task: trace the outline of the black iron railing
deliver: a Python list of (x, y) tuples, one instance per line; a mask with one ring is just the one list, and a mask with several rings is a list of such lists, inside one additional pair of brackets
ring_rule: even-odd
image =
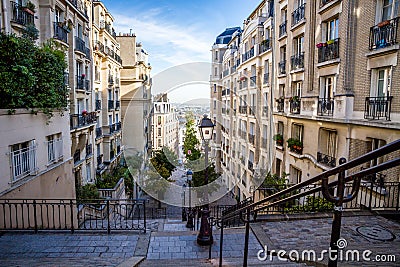
[(239, 106), (239, 113), (242, 114), (247, 114), (247, 106)]
[(115, 130), (117, 131), (121, 130), (122, 126), (121, 122), (117, 122), (115, 125)]
[(141, 199), (100, 199), (86, 200), (64, 199), (0, 199), (0, 211), (1, 217), (5, 219), (0, 220), (0, 229), (9, 231), (18, 230), (30, 230), (35, 232), (51, 230), (54, 231), (69, 231), (73, 233), (76, 231), (103, 231), (109, 233), (112, 231), (133, 230), (146, 232), (146, 201)]
[(30, 13), (21, 5), (15, 2), (11, 2), (11, 21), (19, 24), (24, 26), (32, 24), (33, 26), (34, 24), (34, 15)]
[(114, 100), (108, 100), (108, 109), (109, 111), (114, 109)]
[(300, 114), (300, 112), (301, 102), (299, 98), (294, 100), (289, 101), (290, 103), (290, 113), (295, 114)]
[(70, 128), (72, 129), (76, 129), (82, 127), (88, 126), (92, 124), (96, 123), (97, 119), (96, 114), (95, 112), (88, 112), (90, 113), (82, 114), (71, 114), (70, 117)]
[(242, 62), (244, 62), (253, 57), (254, 57), (254, 47), (251, 48), (251, 49), (245, 52), (242, 56)]
[(96, 130), (96, 138), (101, 138), (103, 134), (102, 133), (102, 128), (101, 127), (97, 127)]
[[(340, 237), (342, 213), (343, 209), (359, 210), (366, 207), (373, 210), (399, 210), (400, 183), (384, 183), (380, 185), (376, 185), (372, 182), (366, 183), (361, 182), (361, 179), (380, 172), (400, 165), (400, 158), (397, 153), (400, 149), (400, 139), (370, 152), (360, 157), (353, 159), (348, 162), (342, 157), (339, 161), (340, 165), (324, 172), (312, 178), (279, 191), (271, 194), (253, 203), (249, 203), (241, 207), (232, 208), (224, 212), (217, 225), (221, 227), (219, 262), (222, 267), (223, 247), (223, 230), (226, 221), (239, 216), (246, 224), (244, 256), (244, 265), (247, 266), (248, 246), (250, 222), (255, 221), (263, 220), (263, 215), (304, 212), (313, 211), (334, 211), (332, 227), (330, 249), (338, 251), (337, 241)], [(377, 158), (385, 158), (386, 160), (378, 165), (370, 167), (354, 173), (350, 173), (346, 177), (346, 171), (355, 168)], [(330, 259), (328, 266), (337, 266), (337, 256), (336, 259)], [(393, 152), (396, 152), (394, 157), (383, 157)], [(337, 177), (332, 181), (331, 177)]]
[(306, 4), (304, 3), (294, 11), (292, 13), (292, 27), (299, 23), (301, 21), (305, 18), (305, 8)]
[(279, 74), (286, 74), (286, 60), (283, 60), (278, 63)]
[(339, 58), (339, 43), (340, 39), (339, 38), (323, 43), (318, 44), (318, 61), (319, 63), (335, 59)]
[(318, 101), (318, 107), (317, 114), (320, 116), (325, 116), (323, 115), (331, 116), (333, 115), (334, 109), (334, 99), (330, 98), (319, 98)]
[(95, 100), (95, 109), (96, 111), (101, 110), (101, 100)]
[(393, 98), (392, 96), (388, 96), (386, 97), (366, 97), (365, 103), (364, 118), (367, 119), (379, 119), (384, 118), (389, 121), (390, 121), (391, 109), (391, 103)]
[(386, 47), (391, 46), (398, 43), (397, 38), (398, 29), (399, 17), (390, 20), (384, 21), (370, 28), (369, 45), (369, 49), (371, 50), (378, 49)]
[(330, 167), (335, 167), (336, 165), (336, 158), (322, 153), (321, 152), (317, 152), (317, 162), (318, 162)]
[(83, 41), (80, 37), (76, 36), (75, 39), (75, 50), (83, 53), (86, 54), (86, 46), (84, 40)]
[(68, 32), (65, 28), (64, 26), (60, 25), (60, 22), (54, 22), (54, 38), (59, 40), (65, 43), (68, 43)]
[(291, 56), (291, 69), (294, 70), (300, 69), (304, 68), (304, 52), (302, 52), (299, 54)]
[(263, 53), (271, 49), (271, 44), (270, 39), (266, 39), (262, 41), (259, 45), (259, 54)]
[(284, 36), (287, 32), (287, 22), (286, 20), (281, 24), (279, 26), (279, 37), (280, 37)]

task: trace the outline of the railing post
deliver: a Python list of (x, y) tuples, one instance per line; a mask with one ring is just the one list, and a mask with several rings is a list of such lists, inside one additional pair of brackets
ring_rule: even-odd
[(247, 209), (246, 213), (246, 224), (245, 237), (245, 241), (244, 254), (243, 267), (247, 267), (248, 251), (249, 236), (250, 224), (250, 209)]
[(225, 220), (221, 219), (221, 224), (220, 239), (220, 248), (219, 263), (219, 267), (222, 267), (222, 262), (223, 246), (223, 233), (224, 221)]
[(109, 199), (106, 200), (107, 210), (107, 232), (109, 235), (111, 231), (110, 222), (110, 206)]
[[(372, 208), (372, 201), (373, 193), (372, 195), (373, 191), (373, 187), (374, 179), (375, 178), (371, 177), (371, 181), (370, 192), (369, 205), (369, 209), (371, 212)], [(374, 175), (376, 175), (375, 173)]]
[(400, 197), (400, 181), (398, 184), (397, 196), (396, 211), (400, 210), (399, 209)]
[(146, 233), (146, 210), (145, 201), (143, 201), (144, 215), (144, 233)]
[(73, 206), (73, 201), (71, 198), (70, 203), (70, 211), (71, 215), (70, 216), (71, 228), (71, 232), (73, 235), (74, 231), (74, 222), (73, 215), (74, 217), (73, 213), (74, 215)]
[[(34, 214), (34, 232), (36, 233), (38, 232), (37, 217), (36, 204), (36, 200), (33, 200)], [(11, 212), (10, 215), (11, 217)]]
[[(344, 182), (345, 176), (345, 172), (343, 169), (338, 175), (337, 195), (334, 208), (333, 220), (332, 225), (330, 245), (330, 249), (328, 265), (330, 267), (337, 267), (338, 249), (338, 245), (337, 243), (340, 237), (341, 225), (342, 212), (343, 208), (344, 192), (345, 180)], [(340, 166), (346, 162), (346, 158), (340, 158), (339, 162)]]

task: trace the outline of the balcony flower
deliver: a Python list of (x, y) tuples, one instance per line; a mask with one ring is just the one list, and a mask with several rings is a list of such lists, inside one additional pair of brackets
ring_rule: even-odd
[(299, 97), (297, 96), (294, 96), (290, 97), (289, 101), (290, 103), (297, 102), (299, 101)]
[(326, 46), (326, 43), (319, 43), (315, 46), (318, 48), (322, 48), (320, 47)]
[(273, 139), (275, 140), (277, 145), (282, 146), (283, 146), (283, 138), (282, 134), (277, 134), (275, 135), (274, 135)]
[(295, 138), (289, 138), (287, 141), (288, 147), (290, 150), (291, 151), (296, 153), (301, 154), (303, 149), (303, 143), (299, 140)]
[(377, 24), (378, 27), (382, 27), (386, 26), (390, 24), (390, 21), (388, 20), (384, 21), (383, 21)]
[(336, 41), (332, 39), (332, 40), (327, 41), (326, 44), (329, 45), (333, 44), (333, 43)]
[(82, 113), (83, 116), (85, 116), (89, 113), (85, 110), (83, 110)]

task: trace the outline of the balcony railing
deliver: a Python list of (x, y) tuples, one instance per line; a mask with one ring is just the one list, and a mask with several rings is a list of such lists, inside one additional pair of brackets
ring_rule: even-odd
[(97, 127), (96, 130), (96, 138), (101, 138), (102, 136), (102, 128), (101, 127)]
[(85, 115), (77, 114), (71, 114), (70, 117), (70, 128), (72, 129), (76, 129), (82, 127), (83, 127), (96, 123), (97, 119), (96, 114), (95, 112), (90, 112)]
[(75, 38), (75, 50), (76, 50), (85, 54), (86, 52), (86, 48), (84, 40), (83, 40), (77, 36)]
[(115, 110), (119, 110), (120, 108), (120, 102), (121, 101), (117, 100), (115, 102)]
[(294, 99), (289, 101), (290, 103), (290, 112), (293, 114), (300, 114), (300, 103), (301, 103), (300, 99), (296, 98), (298, 99)]
[(54, 38), (59, 40), (65, 43), (68, 43), (68, 31), (59, 23), (61, 22), (54, 22)]
[(111, 134), (116, 131), (116, 124), (110, 124), (109, 127), (109, 134)]
[(277, 105), (277, 112), (284, 112), (284, 98), (280, 97), (281, 98), (276, 99)]
[(80, 75), (76, 75), (76, 89), (79, 90), (83, 90), (90, 91), (90, 84), (89, 80), (85, 79), (86, 76)]
[(291, 69), (294, 70), (300, 69), (304, 68), (304, 52), (301, 53), (297, 55), (295, 55), (291, 57)]
[(271, 49), (271, 44), (270, 39), (266, 39), (262, 41), (259, 45), (259, 54), (263, 53)]
[(97, 52), (105, 53), (105, 49), (103, 44), (99, 41), (96, 41), (95, 45), (94, 46), (94, 51), (99, 51)]
[(19, 24), (25, 26), (30, 24), (34, 24), (34, 15), (29, 13), (26, 11), (25, 11), (23, 6), (15, 2), (11, 2), (11, 21)]
[(95, 109), (96, 111), (101, 110), (101, 100), (95, 100)]
[(33, 174), (37, 169), (37, 157), (36, 153), (37, 147), (36, 145), (33, 145), (26, 148), (23, 148), (19, 150), (12, 151), (10, 155), (11, 158), (13, 181), (15, 181), (26, 176)]
[(384, 118), (389, 121), (390, 121), (391, 109), (392, 96), (388, 96), (386, 97), (366, 97), (365, 104), (364, 118), (367, 119), (373, 119), (371, 120), (377, 119)]
[(254, 116), (256, 112), (256, 106), (249, 106), (249, 112), (248, 110), (249, 114)]
[(369, 49), (371, 50), (378, 49), (390, 46), (398, 43), (397, 40), (398, 27), (399, 17), (386, 21), (384, 21), (370, 28), (369, 45)]
[(286, 20), (281, 24), (279, 26), (279, 37), (280, 37), (284, 36), (287, 32), (287, 22)]
[(334, 111), (334, 100), (331, 98), (319, 98), (318, 103), (318, 111), (317, 111), (319, 116), (323, 116), (325, 115), (332, 116)]
[(114, 100), (108, 100), (108, 109), (109, 111), (114, 109)]
[(279, 74), (284, 75), (282, 74), (286, 74), (286, 60), (283, 60), (278, 63)]
[(239, 106), (239, 113), (242, 114), (247, 114), (247, 106)]
[(330, 167), (335, 167), (336, 165), (336, 158), (328, 155), (326, 155), (320, 152), (317, 152), (317, 162), (318, 162)]
[(321, 43), (317, 45), (318, 51), (318, 61), (319, 63), (339, 58), (339, 38), (332, 40), (325, 43)]
[(265, 84), (269, 84), (269, 73), (264, 73), (263, 78), (263, 83)]
[(91, 144), (87, 144), (86, 147), (86, 158), (91, 157), (89, 156), (93, 155), (93, 145)]
[(244, 62), (253, 57), (254, 57), (254, 47), (251, 48), (251, 49), (245, 52), (242, 56), (242, 62)]
[(292, 27), (299, 23), (300, 21), (304, 19), (305, 15), (305, 6), (306, 4), (304, 3), (293, 12), (292, 13)]

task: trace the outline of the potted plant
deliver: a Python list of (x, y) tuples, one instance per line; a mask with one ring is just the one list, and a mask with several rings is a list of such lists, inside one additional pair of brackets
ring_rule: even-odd
[(293, 103), (294, 102), (298, 102), (299, 101), (299, 97), (297, 96), (292, 96), (291, 98), (290, 96), (289, 102)]
[(283, 135), (281, 134), (276, 134), (276, 136), (275, 134), (273, 138), (276, 142), (276, 145), (282, 146), (283, 144)]
[(283, 102), (284, 101), (284, 97), (282, 96), (279, 97), (274, 100), (279, 103)]
[(36, 6), (30, 1), (28, 1), (24, 7), (24, 11), (32, 15), (34, 15)]
[(324, 43), (319, 43), (315, 46), (318, 48), (320, 48), (324, 46)]
[(81, 79), (84, 80), (86, 76), (87, 75), (83, 73), (82, 75), (81, 73)]
[(303, 144), (299, 139), (293, 138), (289, 138), (287, 141), (288, 147), (290, 150), (291, 151), (300, 154), (302, 153), (303, 145)]
[(377, 24), (378, 27), (382, 27), (386, 26), (390, 24), (390, 21), (388, 20), (384, 20), (386, 21), (383, 21)]
[(328, 41), (327, 40), (326, 44), (329, 45), (333, 44), (335, 40), (333, 39)]
[(83, 110), (82, 113), (83, 116), (87, 116), (88, 114), (89, 113), (85, 110)]

